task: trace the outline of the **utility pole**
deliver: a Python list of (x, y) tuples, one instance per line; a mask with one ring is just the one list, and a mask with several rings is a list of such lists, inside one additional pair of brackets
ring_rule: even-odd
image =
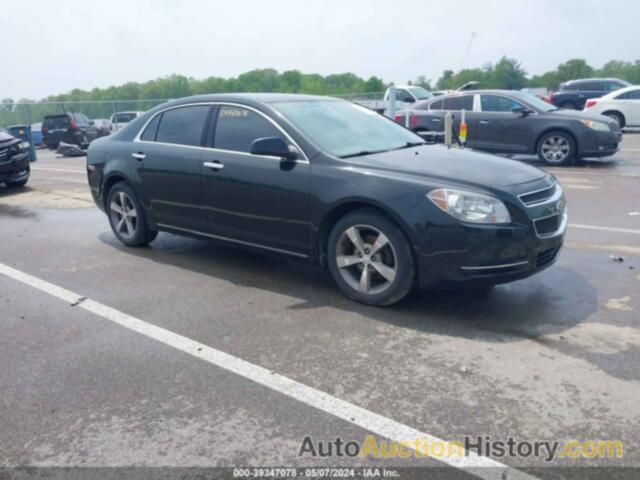
[(464, 63), (469, 52), (471, 47), (472, 43), (476, 36), (476, 32), (471, 32), (470, 38), (466, 49), (461, 61), (459, 70), (462, 70)]

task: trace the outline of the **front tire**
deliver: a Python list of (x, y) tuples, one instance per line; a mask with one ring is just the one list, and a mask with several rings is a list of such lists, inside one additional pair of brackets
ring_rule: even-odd
[(6, 181), (5, 183), (8, 188), (10, 188), (15, 189), (24, 187), (27, 183), (29, 179), (28, 176), (27, 178), (22, 180), (13, 182), (11, 181)]
[(123, 182), (119, 182), (110, 189), (108, 194), (106, 208), (111, 227), (113, 232), (120, 242), (129, 247), (137, 247), (146, 245), (154, 240), (159, 232), (149, 229), (146, 220), (143, 209), (136, 194), (130, 186)]
[(541, 161), (549, 165), (562, 166), (571, 164), (574, 160), (576, 153), (576, 145), (574, 140), (567, 132), (557, 130), (551, 131), (543, 135), (538, 142), (537, 147), (537, 155)]
[(371, 209), (361, 209), (348, 214), (337, 222), (330, 233), (327, 247), (329, 269), (334, 280), (344, 294), (357, 301), (367, 304), (380, 306), (393, 304), (403, 299), (413, 289), (415, 276), (415, 266), (409, 242), (400, 228), (381, 213)]

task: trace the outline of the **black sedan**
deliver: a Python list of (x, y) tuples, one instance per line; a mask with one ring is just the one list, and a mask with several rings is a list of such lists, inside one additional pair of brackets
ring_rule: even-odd
[(115, 236), (126, 246), (141, 246), (153, 241), (159, 230), (205, 238), (300, 259), (327, 267), (341, 290), (355, 300), (376, 305), (389, 305), (405, 297), (414, 287), (486, 286), (524, 278), (554, 263), (562, 243), (567, 221), (563, 190), (555, 178), (534, 167), (485, 154), (425, 144), (419, 136), (383, 116), (346, 101), (313, 96), (274, 94), (232, 94), (193, 97), (164, 104), (144, 114), (116, 133), (91, 143), (87, 158), (88, 179), (95, 203), (106, 212)]
[(455, 128), (459, 128), (462, 110), (464, 110), (468, 127), (467, 146), (474, 149), (503, 154), (537, 154), (541, 161), (554, 165), (564, 165), (572, 163), (575, 159), (585, 157), (600, 157), (612, 155), (618, 151), (622, 134), (619, 125), (610, 118), (578, 111), (562, 110), (541, 100), (535, 96), (519, 92), (498, 90), (483, 90), (449, 95), (418, 103), (395, 117), (397, 121), (419, 133), (443, 131), (445, 111), (453, 111)]
[(23, 187), (27, 183), (30, 174), (29, 157), (29, 151), (30, 147), (29, 143), (14, 137), (6, 133), (0, 131), (0, 182), (11, 188), (16, 188)]

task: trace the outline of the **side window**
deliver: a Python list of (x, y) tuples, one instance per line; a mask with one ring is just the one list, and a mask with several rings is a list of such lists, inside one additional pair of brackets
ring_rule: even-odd
[(463, 109), (469, 111), (473, 110), (473, 95), (465, 95), (461, 96), (451, 97), (444, 100), (444, 110), (454, 110), (458, 111)]
[(430, 110), (442, 110), (443, 106), (443, 100), (439, 100), (430, 104), (429, 109)]
[(165, 111), (162, 115), (156, 136), (156, 141), (160, 142), (177, 144), (181, 145), (200, 146), (204, 127), (210, 108), (207, 104), (201, 106), (183, 107)]
[(402, 89), (396, 89), (395, 91), (396, 97), (396, 101), (401, 102), (411, 103), (415, 101), (415, 100), (411, 94), (406, 90)]
[(627, 99), (632, 100), (640, 100), (640, 88), (639, 90), (635, 90), (627, 92)]
[(481, 108), (483, 112), (512, 112), (514, 108), (523, 107), (520, 103), (502, 96), (492, 95), (481, 95)]
[(232, 106), (222, 106), (219, 110), (218, 117), (215, 128), (214, 147), (215, 148), (240, 152), (250, 152), (252, 142), (258, 138), (273, 137), (279, 137), (286, 141), (280, 130), (262, 116), (250, 110), (244, 108)]
[(605, 81), (603, 90), (608, 91), (614, 91), (624, 87), (623, 86), (617, 82), (606, 82)]
[(157, 114), (149, 123), (140, 138), (145, 141), (155, 141), (157, 129), (161, 118), (163, 114)]
[(604, 90), (602, 82), (584, 82), (578, 86), (578, 91), (599, 91)]

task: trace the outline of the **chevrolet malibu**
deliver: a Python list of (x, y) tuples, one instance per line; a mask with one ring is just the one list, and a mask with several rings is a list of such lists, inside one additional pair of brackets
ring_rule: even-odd
[(372, 305), (389, 305), (402, 299), (415, 288), (483, 287), (525, 278), (551, 265), (558, 256), (567, 223), (564, 194), (555, 178), (536, 168), (499, 157), (437, 145), (427, 145), (418, 135), (375, 112), (345, 101), (323, 97), (282, 94), (231, 94), (192, 97), (167, 103), (149, 111), (113, 135), (92, 142), (87, 155), (88, 180), (95, 203), (105, 211), (115, 236), (126, 246), (137, 247), (152, 242), (160, 231), (213, 239), (225, 243), (296, 258), (327, 268), (338, 286), (350, 298)]

